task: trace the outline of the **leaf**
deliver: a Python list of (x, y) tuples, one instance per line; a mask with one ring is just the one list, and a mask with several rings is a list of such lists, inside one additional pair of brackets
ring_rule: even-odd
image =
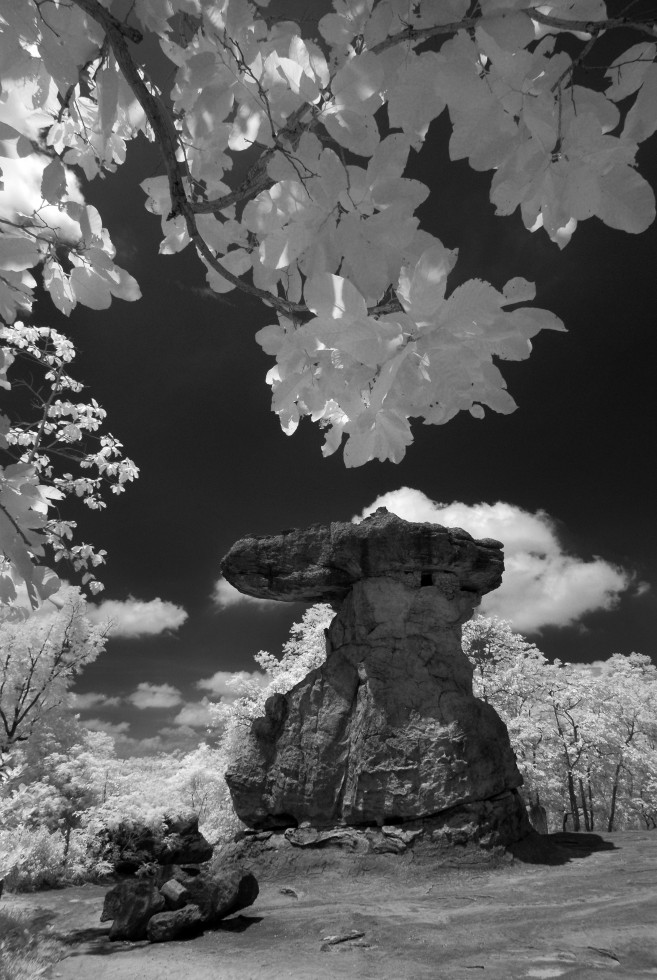
[(58, 158), (55, 158), (44, 168), (41, 185), (41, 196), (50, 203), (55, 204), (61, 201), (66, 192), (66, 169), (62, 161)]
[(149, 178), (141, 182), (140, 186), (148, 196), (146, 203), (146, 209), (155, 214), (167, 216), (171, 209), (171, 200), (169, 188), (169, 182), (166, 175), (162, 175), (153, 178)]
[(44, 286), (49, 293), (54, 304), (61, 312), (68, 316), (76, 304), (77, 300), (70, 283), (69, 276), (65, 274), (61, 266), (53, 257), (44, 264), (43, 275)]
[(599, 212), (601, 198), (600, 175), (599, 171), (585, 164), (580, 166), (573, 165), (567, 172), (563, 195), (563, 201), (564, 207), (574, 218), (579, 220), (588, 218)]
[(371, 156), (375, 151), (380, 140), (378, 127), (373, 116), (368, 116), (351, 109), (343, 109), (338, 113), (324, 116), (322, 120), (328, 133), (337, 143), (359, 156), (366, 157)]
[(536, 293), (536, 289), (535, 284), (528, 281), (522, 277), (514, 277), (507, 282), (503, 288), (503, 294), (509, 303), (524, 302), (534, 300)]
[(608, 173), (601, 175), (599, 180), (601, 196), (597, 214), (604, 223), (611, 227), (635, 234), (645, 231), (655, 219), (655, 196), (651, 187), (632, 166), (623, 165), (615, 167)]
[(103, 231), (102, 220), (98, 211), (93, 205), (86, 205), (83, 210), (81, 215), (80, 222), (83, 238), (88, 245), (95, 241), (101, 240)]
[(367, 309), (365, 301), (360, 293), (350, 281), (342, 277), (330, 274), (320, 274), (307, 281), (304, 291), (305, 301), (309, 309), (318, 316), (333, 319), (340, 319), (355, 320), (362, 317), (367, 317)]
[(17, 272), (30, 268), (39, 263), (41, 259), (41, 247), (31, 238), (1, 234), (0, 239), (0, 269)]
[(358, 418), (356, 431), (350, 432), (343, 454), (345, 466), (349, 468), (362, 465), (372, 459), (387, 460), (397, 463), (401, 461), (405, 455), (406, 449), (413, 441), (409, 422), (399, 412), (383, 409), (375, 413), (366, 411)]
[(331, 89), (333, 97), (330, 110), (346, 109), (369, 115), (377, 109), (381, 103), (380, 92), (384, 78), (383, 66), (375, 53), (367, 51), (362, 54), (347, 61), (336, 73), (331, 83)]
[(402, 270), (397, 287), (397, 295), (404, 308), (414, 319), (419, 320), (432, 316), (444, 302), (447, 276), (456, 262), (457, 250), (447, 250), (441, 243), (426, 250), (419, 259), (411, 273), (407, 270)]
[(97, 310), (107, 309), (111, 304), (111, 292), (108, 282), (97, 273), (86, 267), (76, 267), (71, 271), (70, 280), (71, 290), (76, 300), (89, 308)]
[(105, 141), (109, 137), (117, 120), (117, 113), (119, 89), (119, 75), (114, 56), (110, 54), (107, 65), (96, 74), (96, 83), (98, 91), (98, 103), (100, 130)]
[(634, 104), (628, 112), (622, 134), (623, 138), (640, 142), (644, 141), (657, 130), (657, 65), (653, 63), (646, 70), (641, 87), (639, 91)]
[(616, 58), (605, 73), (605, 78), (611, 79), (611, 83), (605, 92), (605, 96), (615, 102), (620, 101), (632, 94), (642, 85), (645, 74), (654, 59), (657, 52), (657, 45), (650, 42), (642, 42), (632, 46)]
[[(220, 258), (220, 265), (236, 276), (240, 276), (246, 273), (251, 267), (252, 262), (249, 254), (242, 249), (237, 248), (228, 252)], [(221, 294), (229, 292), (236, 287), (229, 281), (213, 268), (207, 266), (207, 263), (203, 260), (208, 270), (206, 277), (209, 286), (216, 292)]]
[(390, 127), (402, 129), (407, 138), (411, 140), (417, 150), (424, 140), (431, 122), (438, 117), (445, 107), (445, 102), (437, 83), (437, 68), (443, 59), (438, 53), (428, 51), (418, 56), (411, 51), (399, 69), (393, 83), (389, 87), (387, 94), (387, 110)]
[(531, 20), (523, 11), (515, 11), (509, 8), (509, 4), (505, 2), (501, 6), (502, 8), (491, 17), (486, 17), (487, 9), (483, 6), (484, 17), (477, 26), (477, 34), (484, 32), (496, 42), (501, 48), (515, 53), (524, 48), (535, 40), (535, 35)]

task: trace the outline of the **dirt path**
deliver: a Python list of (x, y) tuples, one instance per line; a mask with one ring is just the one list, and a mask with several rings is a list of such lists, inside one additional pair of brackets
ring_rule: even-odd
[[(515, 863), (495, 870), (442, 871), (431, 880), (425, 878), (328, 880), (320, 876), (263, 885), (256, 905), (224, 923), (224, 928), (190, 941), (158, 945), (107, 942), (108, 925), (98, 923), (104, 890), (94, 886), (20, 897), (20, 901), (53, 916), (53, 932), (69, 937), (72, 953), (44, 976), (69, 980), (152, 980), (181, 975), (197, 980), (423, 980), (511, 980), (565, 977), (574, 980), (657, 977), (657, 832), (603, 835), (603, 849), (593, 850), (572, 845), (570, 859), (557, 866)], [(329, 945), (324, 937), (347, 934), (354, 929), (363, 937)]]

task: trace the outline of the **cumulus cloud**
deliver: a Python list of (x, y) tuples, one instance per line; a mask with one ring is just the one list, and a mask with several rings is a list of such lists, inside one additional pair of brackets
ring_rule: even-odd
[(238, 671), (220, 671), (216, 672), (211, 676), (197, 682), (197, 687), (208, 692), (211, 696), (218, 697), (225, 701), (232, 701), (241, 695), (237, 689), (241, 682), (255, 681), (258, 686), (264, 687), (268, 684), (270, 679), (264, 672), (258, 671), (249, 672), (244, 670)]
[(249, 596), (244, 594), (235, 588), (221, 576), (215, 583), (213, 589), (211, 596), (213, 603), (219, 610), (223, 610), (234, 607), (238, 605), (248, 605), (249, 608), (261, 611), (266, 611), (281, 605), (275, 600), (261, 599)]
[(210, 706), (206, 697), (198, 702), (185, 703), (173, 720), (174, 725), (191, 728), (205, 728), (209, 726), (211, 722)]
[(406, 520), (435, 523), (450, 527), (461, 527), (477, 538), (494, 538), (504, 543), (505, 571), (501, 587), (484, 597), (479, 611), (485, 615), (493, 615), (510, 620), (516, 630), (528, 633), (536, 632), (547, 626), (565, 627), (575, 623), (588, 613), (613, 608), (632, 583), (632, 574), (598, 557), (588, 561), (566, 553), (561, 545), (553, 519), (543, 511), (532, 513), (512, 504), (502, 502), (470, 505), (458, 502), (442, 504), (433, 501), (420, 491), (403, 487), (379, 497), (352, 520), (358, 522), (382, 506)]
[(101, 624), (109, 620), (113, 623), (112, 637), (135, 637), (156, 635), (169, 630), (177, 630), (188, 618), (187, 612), (181, 607), (171, 602), (164, 601), (159, 598), (147, 601), (135, 599), (132, 595), (126, 600), (104, 600), (97, 605), (89, 603), (87, 607), (87, 616), (92, 623)]
[(101, 693), (93, 692), (72, 693), (74, 711), (84, 711), (89, 710), (93, 707), (101, 707), (101, 708), (118, 706), (121, 702), (120, 697), (109, 697)]
[(139, 709), (162, 708), (176, 707), (183, 701), (180, 691), (172, 685), (166, 684), (151, 684), (147, 682), (143, 682), (137, 685), (136, 690), (129, 695), (127, 699), (133, 706)]
[(114, 737), (124, 736), (129, 730), (130, 726), (128, 722), (123, 722), (115, 723), (97, 718), (85, 719), (80, 723), (85, 727), (93, 731), (103, 732)]

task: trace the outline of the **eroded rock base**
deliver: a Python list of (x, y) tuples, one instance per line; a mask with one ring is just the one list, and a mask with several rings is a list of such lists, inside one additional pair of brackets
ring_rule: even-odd
[(318, 829), (308, 824), (282, 830), (248, 830), (239, 835), (235, 842), (223, 847), (216, 856), (223, 871), (238, 867), (257, 873), (258, 878), (267, 880), (332, 872), (353, 876), (369, 873), (406, 873), (411, 865), (427, 872), (436, 867), (490, 865), (509, 859), (509, 849), (519, 841), (540, 838), (531, 828), (521, 798), (514, 789), (491, 799), (470, 803), (430, 817), (377, 827), (340, 826)]

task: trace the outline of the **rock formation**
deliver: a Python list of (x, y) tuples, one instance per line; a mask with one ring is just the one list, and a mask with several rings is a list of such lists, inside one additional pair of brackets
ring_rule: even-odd
[[(285, 838), (292, 845), (329, 828), (425, 827), (489, 844), (512, 842), (528, 831), (524, 808), (516, 791), (521, 782), (505, 726), (491, 707), (472, 696), (472, 668), (461, 648), (460, 625), (471, 616), (482, 595), (500, 585), (503, 568), (502, 545), (490, 539), (474, 540), (466, 531), (404, 521), (382, 509), (359, 524), (337, 523), (284, 532), (274, 536), (246, 537), (236, 543), (221, 563), (224, 578), (249, 596), (296, 601), (330, 601), (338, 611), (327, 633), (327, 660), (287, 694), (269, 698), (264, 717), (255, 720), (241, 755), (226, 775), (237, 814), (255, 832), (286, 829)], [(384, 848), (391, 835), (371, 834)]]

